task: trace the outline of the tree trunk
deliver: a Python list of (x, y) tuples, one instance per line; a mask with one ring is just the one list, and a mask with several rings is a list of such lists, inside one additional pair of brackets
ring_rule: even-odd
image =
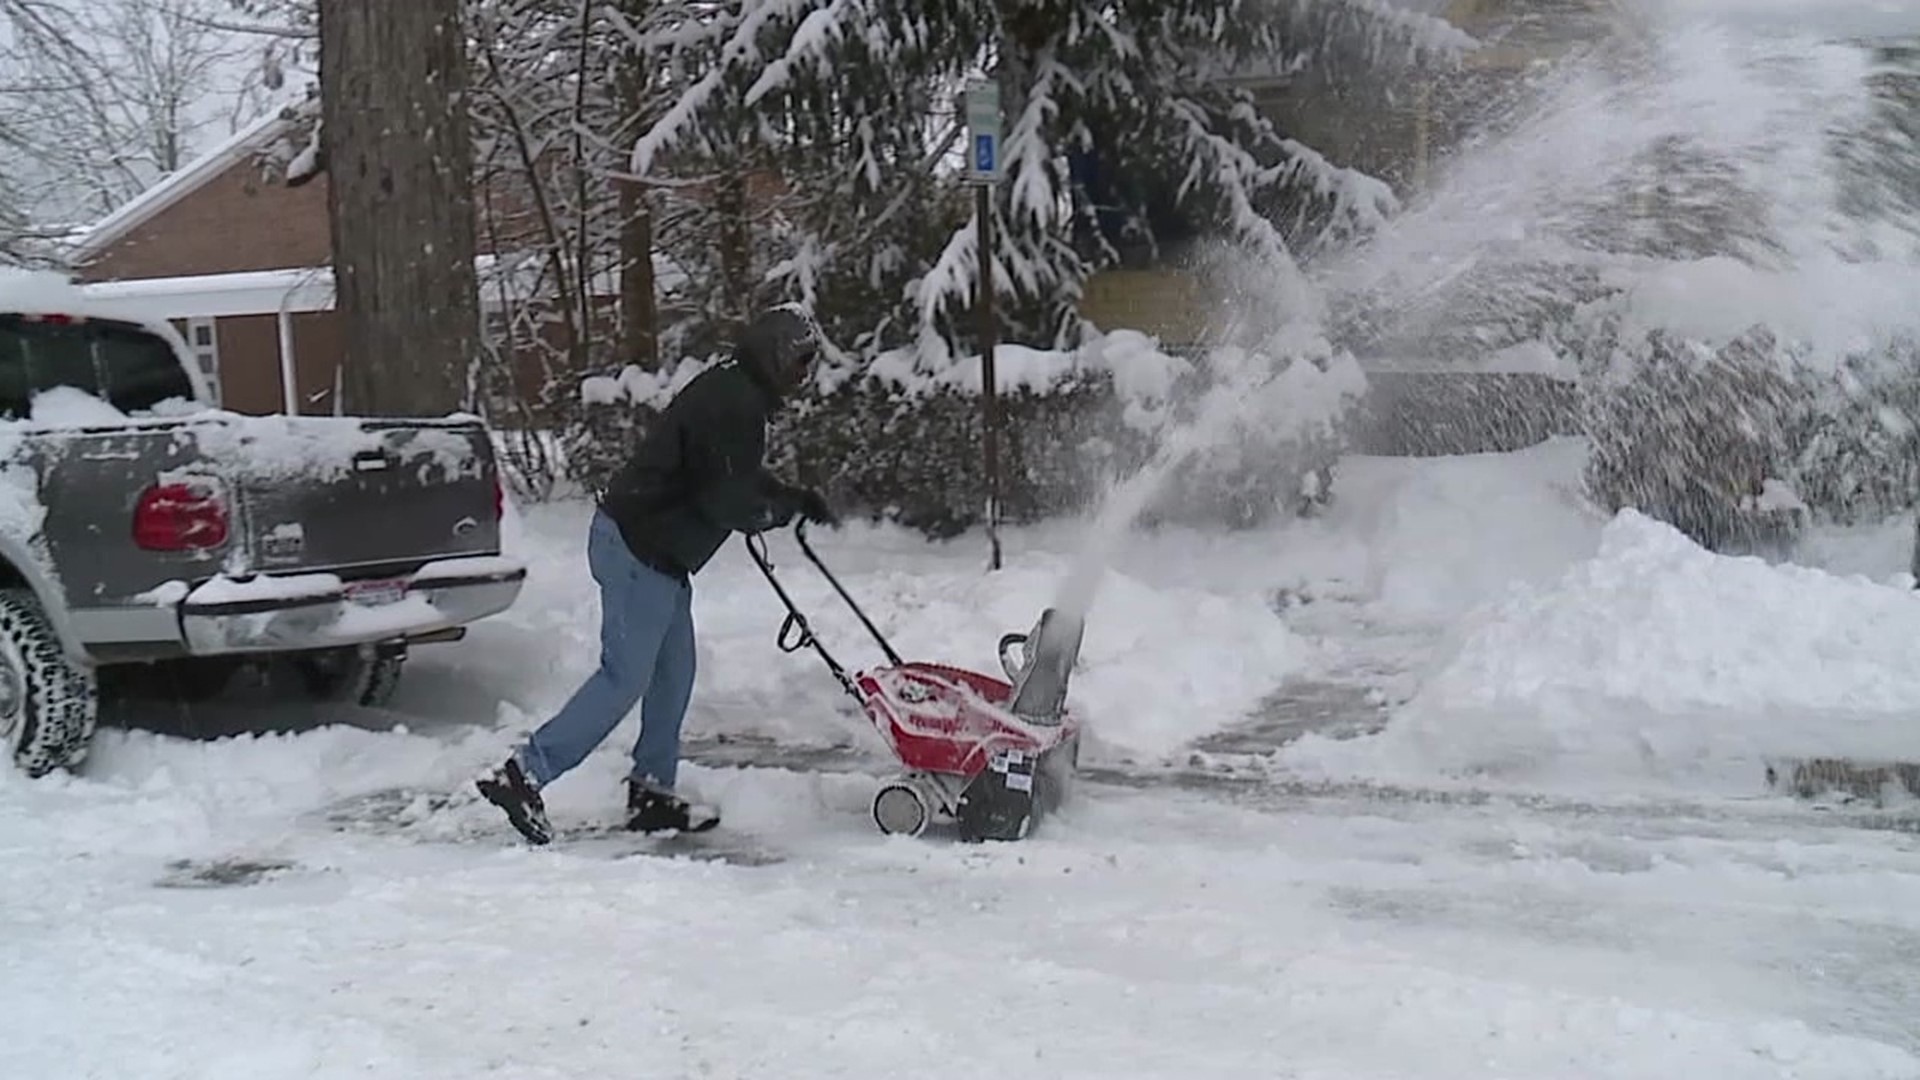
[(747, 166), (744, 160), (728, 170), (716, 181), (715, 212), (718, 220), (720, 269), (725, 293), (725, 310), (736, 332), (752, 319), (756, 293), (752, 277), (752, 232), (749, 218)]
[(650, 370), (659, 366), (656, 284), (652, 260), (653, 248), (652, 213), (644, 192), (635, 184), (627, 183), (620, 188), (620, 209), (622, 225), (620, 237), (622, 354), (626, 361)]
[(469, 370), (479, 354), (471, 145), (467, 119), (467, 61), (460, 0), (320, 0), (319, 11), (323, 111), (337, 308), (344, 323), (345, 411), (361, 415), (434, 416), (469, 408)]
[[(625, 180), (619, 186), (621, 299), (621, 352), (625, 361), (651, 371), (659, 366), (657, 291), (653, 265), (653, 226), (651, 201), (641, 184)], [(630, 49), (621, 56), (618, 77), (618, 92), (622, 135), (645, 131), (648, 107), (646, 58), (640, 51)], [(633, 25), (642, 25), (649, 0), (626, 0), (623, 11)]]

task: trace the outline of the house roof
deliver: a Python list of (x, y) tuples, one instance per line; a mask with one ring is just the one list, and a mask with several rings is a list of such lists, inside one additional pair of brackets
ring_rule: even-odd
[(222, 174), (231, 166), (290, 131), (296, 122), (290, 110), (277, 110), (248, 125), (191, 162), (163, 178), (94, 224), (81, 234), (72, 251), (72, 258), (77, 263), (93, 259), (113, 243)]
[(81, 293), (152, 319), (206, 318), (327, 311), (334, 306), (334, 282), (331, 268), (317, 267), (90, 283), (80, 286)]
[[(330, 266), (309, 267), (60, 285), (72, 294), (150, 319), (222, 318), (240, 316), (308, 313), (333, 310), (336, 299), (334, 274)], [(479, 299), (484, 309), (500, 307), (503, 297), (523, 302), (537, 293), (543, 269), (540, 259), (523, 255), (506, 259), (482, 254), (474, 260), (481, 281)], [(607, 267), (594, 276), (593, 287), (597, 297), (618, 297), (621, 285), (619, 268)], [(653, 259), (656, 281), (668, 288), (685, 280), (683, 272), (663, 256), (656, 253)], [(0, 300), (9, 297), (9, 278), (0, 275)]]

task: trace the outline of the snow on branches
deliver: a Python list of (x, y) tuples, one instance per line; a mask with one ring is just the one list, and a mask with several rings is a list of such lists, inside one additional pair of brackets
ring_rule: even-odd
[(1445, 22), (1380, 0), (1101, 0), (730, 0), (629, 35), (636, 49), (681, 52), (689, 25), (702, 28), (704, 66), (671, 86), (667, 103), (633, 142), (627, 166), (647, 184), (752, 164), (775, 175), (782, 195), (763, 220), (759, 280), (809, 298), (829, 327), (869, 337), (962, 337), (977, 285), (976, 229), (949, 146), (960, 122), (955, 97), (966, 80), (986, 73), (999, 82), (1005, 105), (1004, 183), (995, 193), (995, 292), (1004, 298), (1013, 336), (1041, 346), (1070, 344), (1085, 331), (1076, 313), (1083, 281), (1141, 243), (1156, 251), (1170, 228), (1252, 247), (1266, 259), (1290, 262), (1301, 246), (1370, 230), (1397, 206), (1390, 188), (1285, 135), (1258, 108), (1248, 84), (1275, 84), (1304, 71), (1357, 71), (1455, 56), (1473, 41)]

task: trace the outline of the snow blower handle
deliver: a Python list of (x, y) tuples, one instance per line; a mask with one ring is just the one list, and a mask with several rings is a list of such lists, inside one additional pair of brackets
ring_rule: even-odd
[(776, 640), (777, 645), (784, 653), (793, 653), (812, 644), (816, 641), (803, 616), (797, 612), (790, 612), (784, 619)]
[(1025, 646), (1029, 640), (1029, 634), (1013, 632), (1004, 635), (1000, 640), (998, 648), (999, 659), (1010, 682), (1017, 684), (1024, 673), (1025, 659), (1017, 662), (1011, 658), (1010, 649), (1014, 646)]
[(845, 669), (814, 634), (804, 615), (777, 578), (763, 537), (755, 532), (744, 536), (749, 553), (787, 609), (787, 613), (776, 639), (776, 644), (783, 652), (792, 653), (810, 647), (820, 656), (836, 679), (851, 693), (857, 694), (853, 681)]
[(904, 662), (885, 637), (814, 551), (806, 537), (807, 521), (802, 519), (795, 524), (795, 538), (802, 551), (861, 622), (894, 666), (902, 666)]

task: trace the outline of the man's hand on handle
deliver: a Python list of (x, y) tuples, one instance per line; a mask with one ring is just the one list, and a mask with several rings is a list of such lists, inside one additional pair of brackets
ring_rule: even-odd
[(810, 524), (824, 525), (833, 528), (839, 528), (840, 520), (822, 494), (816, 490), (802, 489), (797, 492), (799, 516)]

